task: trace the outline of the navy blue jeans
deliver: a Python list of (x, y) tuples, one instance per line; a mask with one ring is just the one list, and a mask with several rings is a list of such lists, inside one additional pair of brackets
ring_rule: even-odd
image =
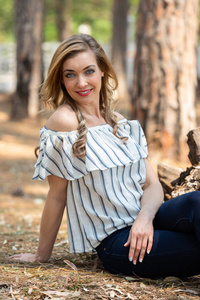
[(146, 254), (142, 263), (138, 262), (135, 266), (128, 258), (129, 248), (123, 246), (127, 240), (131, 226), (124, 228), (115, 232), (101, 242), (101, 244), (96, 248), (98, 255), (104, 266), (110, 272), (115, 274), (132, 275), (136, 274), (136, 276), (153, 278), (170, 276), (185, 277), (200, 274), (200, 191), (197, 191), (188, 193), (163, 203), (157, 213), (154, 220), (154, 235), (153, 246), (150, 254)]

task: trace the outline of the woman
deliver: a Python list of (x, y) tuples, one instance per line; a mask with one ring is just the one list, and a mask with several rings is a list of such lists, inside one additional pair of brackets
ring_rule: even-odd
[(39, 242), (37, 252), (33, 254), (22, 254), (11, 256), (14, 260), (46, 262), (50, 257), (61, 222), (65, 206), (67, 207), (67, 217), (70, 252), (76, 253), (97, 251), (99, 257), (106, 269), (113, 273), (130, 274), (146, 277), (169, 276), (187, 276), (198, 274), (200, 269), (200, 192), (193, 192), (163, 203), (163, 192), (160, 184), (149, 162), (145, 137), (138, 121), (128, 121), (118, 113), (111, 111), (112, 94), (117, 86), (117, 79), (114, 71), (102, 48), (95, 39), (88, 35), (81, 34), (70, 37), (59, 46), (52, 59), (49, 69), (47, 78), (41, 88), (42, 102), (55, 110), (41, 131), (40, 149), (33, 179), (43, 180), (47, 177), (49, 185), (49, 190), (42, 216)]

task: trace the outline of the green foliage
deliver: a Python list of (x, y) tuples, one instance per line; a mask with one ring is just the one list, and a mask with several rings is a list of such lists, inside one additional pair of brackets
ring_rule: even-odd
[[(112, 16), (112, 4), (113, 0), (88, 0), (84, 1), (80, 0), (75, 0), (77, 1), (72, 1), (71, 16), (72, 24), (72, 33), (74, 34), (79, 32), (79, 26), (82, 24), (86, 24), (90, 26), (91, 30), (91, 34), (96, 38), (101, 41), (106, 41), (110, 40), (112, 24), (111, 20)], [(45, 0), (45, 18), (44, 35), (44, 39), (47, 41), (53, 40), (57, 40), (58, 36), (56, 25), (56, 21), (55, 2), (50, 0)]]
[(73, 21), (73, 25), (74, 33), (78, 33), (78, 28), (81, 24), (85, 24), (89, 25), (91, 29), (91, 33), (94, 37), (100, 41), (104, 41), (105, 42), (109, 41), (111, 36), (112, 22), (112, 0), (96, 0), (86, 1), (78, 0), (73, 2), (72, 15), (74, 16)]
[[(56, 16), (55, 5), (55, 1), (49, 0), (43, 0), (44, 2), (44, 41), (57, 41), (58, 39), (58, 31), (56, 25)], [(59, 0), (61, 1), (63, 0)]]
[(199, 25), (198, 38), (198, 42), (200, 42), (200, 0), (198, 3), (199, 8), (198, 6), (198, 15)]
[(58, 39), (58, 34), (57, 29), (55, 25), (55, 22), (48, 22), (48, 25), (45, 25), (44, 28), (44, 40), (47, 41), (57, 41)]
[(134, 14), (135, 16), (137, 13), (137, 12), (140, 0), (130, 0), (130, 13)]
[(99, 19), (96, 19), (93, 24), (92, 31), (91, 33), (100, 43), (103, 42), (105, 43), (110, 41), (111, 40), (112, 24), (108, 19), (103, 20)]
[(80, 24), (83, 23), (87, 22), (92, 25), (93, 21), (97, 19), (110, 19), (110, 15), (112, 11), (112, 5), (113, 1), (111, 0), (88, 0), (84, 1), (80, 0), (75, 0), (77, 1), (73, 1), (72, 14), (75, 18)]
[(9, 41), (13, 41), (14, 39), (14, 0), (4, 1), (6, 0), (0, 0), (0, 41), (1, 42)]
[[(71, 11), (72, 29), (72, 33), (79, 33), (79, 27), (81, 24), (85, 24), (89, 25), (91, 29), (91, 33), (95, 38), (101, 42), (106, 42), (110, 41), (112, 32), (112, 12), (113, 0), (72, 0)], [(0, 0), (0, 42), (14, 40), (14, 0)], [(44, 41), (53, 41), (58, 40), (58, 30), (56, 24), (56, 18), (55, 1), (49, 0), (44, 0), (44, 11), (45, 15), (44, 20)], [(130, 0), (130, 13), (134, 15), (137, 11), (139, 0)]]
[(47, 41), (53, 41), (58, 40), (58, 34), (56, 24), (56, 20), (55, 5), (55, 1), (49, 0), (44, 0), (44, 40)]

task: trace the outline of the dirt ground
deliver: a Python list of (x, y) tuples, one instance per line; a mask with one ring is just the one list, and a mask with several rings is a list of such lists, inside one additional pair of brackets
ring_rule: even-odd
[(12, 123), (9, 119), (9, 100), (1, 94), (0, 101), (0, 215), (0, 299), (6, 300), (11, 299), (19, 300), (34, 299), (58, 299), (62, 300), (67, 299), (103, 299), (144, 299), (189, 300), (200, 298), (200, 276), (182, 279), (171, 277), (154, 280), (140, 278), (136, 277), (114, 276), (105, 271), (103, 267), (95, 255), (70, 255), (68, 249), (66, 218), (64, 218), (57, 238), (52, 257), (49, 263), (41, 264), (22, 263), (10, 261), (9, 256), (18, 253), (35, 251), (38, 241), (40, 219), (48, 187), (46, 182), (32, 181), (32, 177), (36, 160), (34, 154), (34, 149), (39, 143), (39, 129), (44, 125), (44, 120), (26, 120)]

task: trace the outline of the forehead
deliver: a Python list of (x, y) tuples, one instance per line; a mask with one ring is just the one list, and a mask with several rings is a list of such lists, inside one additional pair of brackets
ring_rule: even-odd
[(87, 51), (86, 51), (78, 53), (74, 56), (70, 58), (68, 58), (64, 61), (63, 65), (63, 69), (69, 69), (73, 70), (78, 69), (83, 69), (88, 66), (90, 65), (94, 65), (97, 66), (97, 63), (96, 58), (93, 52), (89, 50)]

